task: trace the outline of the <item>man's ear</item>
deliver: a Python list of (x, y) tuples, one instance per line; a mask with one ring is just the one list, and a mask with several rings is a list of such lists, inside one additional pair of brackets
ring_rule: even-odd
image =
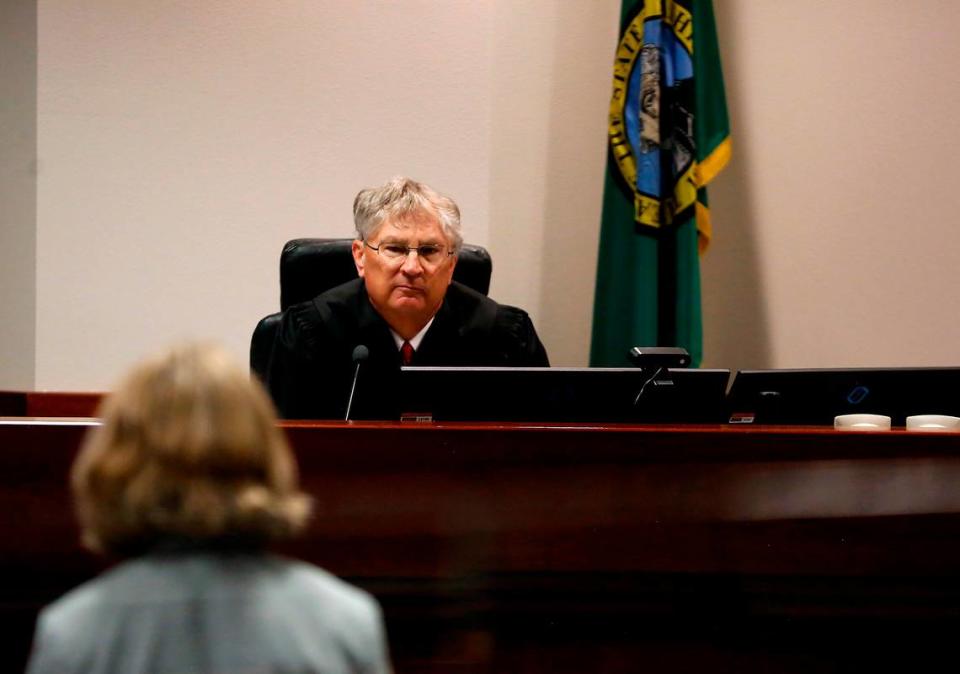
[(364, 277), (364, 257), (365, 247), (363, 241), (359, 240), (355, 240), (352, 242), (351, 251), (357, 271), (359, 277)]

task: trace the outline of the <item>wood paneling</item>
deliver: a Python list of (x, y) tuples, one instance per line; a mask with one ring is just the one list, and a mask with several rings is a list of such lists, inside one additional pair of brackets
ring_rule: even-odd
[[(671, 671), (841, 671), (898, 664), (915, 668), (923, 658), (946, 654), (960, 614), (960, 434), (844, 433), (826, 429), (588, 425), (307, 423), (282, 424), (298, 455), (303, 484), (316, 500), (316, 515), (305, 537), (284, 548), (373, 591), (384, 605), (398, 672), (474, 671), (478, 672)], [(2, 669), (14, 671), (26, 656), (35, 610), (102, 566), (79, 548), (67, 491), (69, 465), (91, 421), (0, 421), (0, 531), (5, 542), (0, 562), (0, 614), (10, 643)]]

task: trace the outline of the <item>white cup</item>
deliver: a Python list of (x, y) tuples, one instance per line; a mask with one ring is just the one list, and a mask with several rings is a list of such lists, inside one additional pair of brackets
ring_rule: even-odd
[(891, 417), (883, 415), (871, 414), (848, 414), (836, 416), (834, 420), (834, 428), (838, 430), (851, 431), (889, 431), (891, 428)]
[(944, 415), (930, 414), (932, 415), (916, 415), (907, 417), (906, 422), (906, 428), (910, 431), (922, 431), (943, 432), (947, 431), (960, 432), (960, 417)]

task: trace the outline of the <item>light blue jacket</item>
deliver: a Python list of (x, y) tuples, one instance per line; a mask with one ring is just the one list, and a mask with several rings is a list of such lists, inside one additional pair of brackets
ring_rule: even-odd
[(27, 674), (384, 674), (390, 671), (380, 608), (372, 596), (307, 563), (262, 554), (188, 553), (149, 555), (126, 562), (74, 590), (42, 611)]

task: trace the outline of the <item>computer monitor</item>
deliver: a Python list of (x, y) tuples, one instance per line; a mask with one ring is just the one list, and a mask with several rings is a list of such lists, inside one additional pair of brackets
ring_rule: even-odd
[(728, 370), (599, 368), (416, 367), (402, 367), (399, 390), (404, 391), (401, 418), (440, 421), (500, 421), (533, 422), (718, 423), (724, 420), (724, 403), (729, 374)]
[(736, 374), (728, 396), (728, 420), (733, 423), (832, 425), (835, 416), (854, 413), (871, 413), (891, 416), (893, 425), (904, 425), (906, 417), (917, 414), (960, 414), (960, 368), (948, 368), (819, 369), (743, 370)]

